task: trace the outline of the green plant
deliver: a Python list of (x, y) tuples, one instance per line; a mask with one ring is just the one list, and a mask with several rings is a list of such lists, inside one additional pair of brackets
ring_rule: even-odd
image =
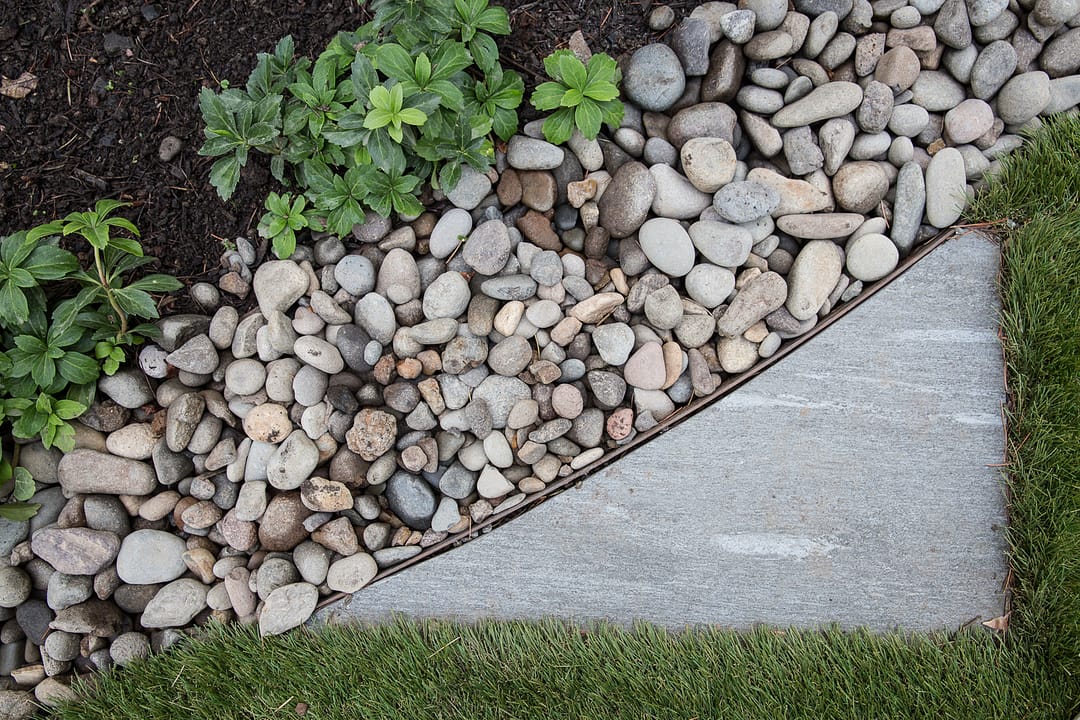
[(588, 139), (596, 139), (603, 123), (616, 127), (622, 122), (624, 107), (618, 99), (621, 74), (615, 61), (604, 53), (595, 54), (590, 58), (587, 66), (569, 50), (557, 50), (544, 60), (545, 71), (553, 80), (540, 84), (529, 99), (532, 105), (540, 111), (554, 111), (545, 121), (542, 128), (546, 139), (551, 143), (560, 144), (569, 140), (575, 127)]
[[(74, 430), (67, 422), (81, 415), (94, 400), (98, 376), (116, 372), (125, 357), (125, 348), (138, 345), (159, 332), (152, 323), (132, 324), (132, 318), (155, 319), (159, 316), (151, 293), (178, 290), (180, 283), (168, 275), (152, 274), (127, 284), (124, 276), (153, 260), (144, 256), (140, 244), (132, 238), (112, 235), (115, 228), (139, 235), (131, 221), (110, 215), (126, 203), (101, 199), (91, 211), (72, 213), (60, 220), (0, 238), (0, 333), (4, 350), (0, 352), (0, 420), (10, 421), (13, 436), (24, 439), (40, 437), (44, 445), (67, 451), (73, 447)], [(78, 234), (89, 243), (93, 262), (87, 271), (81, 268), (75, 255), (59, 247), (60, 235)]]
[(310, 216), (311, 210), (306, 208), (307, 200), (303, 195), (294, 197), (291, 193), (279, 194), (271, 191), (265, 201), (266, 213), (261, 217), (258, 227), (259, 234), (271, 241), (275, 254), (280, 258), (288, 258), (296, 249), (296, 232), (310, 226), (311, 222)]
[(20, 446), (15, 445), (10, 462), (7, 457), (0, 456), (0, 492), (7, 494), (9, 498), (0, 504), (0, 517), (15, 521), (22, 521), (33, 517), (41, 507), (39, 503), (31, 503), (27, 502), (35, 493), (36, 487), (29, 471), (25, 468), (17, 465)]
[(458, 183), (465, 164), (484, 173), (495, 159), (491, 133), (505, 140), (516, 132), (524, 85), (518, 74), (502, 69), (493, 35), (510, 32), (508, 13), (482, 0), (375, 0), (369, 4), (375, 19), (354, 32), (340, 33), (314, 61), (296, 57), (291, 37), (282, 38), (273, 54), (261, 53), (244, 90), (233, 88), (216, 93), (206, 87), (200, 94), (206, 141), (199, 153), (216, 159), (209, 178), (223, 200), (231, 197), (252, 149), (269, 156), (272, 176), (307, 198), (308, 219), (342, 236), (364, 220), (366, 212), (416, 214), (423, 211), (418, 199), (425, 182), (448, 191)]

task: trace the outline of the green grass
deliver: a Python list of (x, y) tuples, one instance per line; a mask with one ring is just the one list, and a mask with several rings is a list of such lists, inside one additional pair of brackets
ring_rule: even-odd
[(1052, 122), (1013, 158), (969, 212), (971, 222), (1011, 218), (1003, 237), (1002, 320), (1012, 401), (1009, 414), (1010, 531), (1016, 590), (1010, 628), (1003, 638), (977, 627), (946, 636), (761, 630), (744, 633), (706, 629), (674, 634), (643, 625), (629, 631), (601, 625), (584, 632), (556, 622), (456, 624), (404, 622), (372, 628), (334, 628), (261, 640), (251, 628), (211, 628), (203, 638), (125, 670), (101, 676), (90, 699), (57, 712), (63, 720), (295, 718), (301, 702), (310, 718), (809, 718), (1070, 719), (1080, 705), (1080, 389), (1080, 119)]

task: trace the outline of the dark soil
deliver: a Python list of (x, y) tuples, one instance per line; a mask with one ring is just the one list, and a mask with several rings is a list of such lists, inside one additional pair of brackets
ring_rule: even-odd
[[(265, 164), (250, 162), (231, 201), (222, 202), (207, 180), (212, 159), (200, 157), (202, 121), (196, 98), (202, 86), (218, 87), (221, 78), (240, 85), (252, 69), (257, 52), (269, 51), (283, 34), (293, 34), (299, 53), (315, 56), (339, 30), (351, 30), (368, 20), (366, 9), (353, 0), (159, 0), (154, 4), (116, 0), (0, 0), (0, 73), (12, 79), (27, 71), (38, 77), (37, 89), (23, 99), (0, 97), (0, 236), (89, 207), (100, 197), (118, 198), (133, 203), (126, 215), (142, 229), (144, 248), (161, 260), (161, 268), (187, 281), (213, 277), (224, 240), (252, 232), (270, 183)], [(501, 40), (504, 64), (520, 71), (529, 90), (544, 79), (542, 59), (580, 29), (592, 50), (619, 56), (657, 38), (645, 29), (646, 2), (635, 0), (511, 0), (506, 2), (514, 34)], [(183, 150), (169, 163), (159, 160), (159, 143), (170, 134), (184, 141)], [(669, 3), (678, 9), (692, 4), (687, 0)], [(527, 102), (520, 111), (529, 118)]]

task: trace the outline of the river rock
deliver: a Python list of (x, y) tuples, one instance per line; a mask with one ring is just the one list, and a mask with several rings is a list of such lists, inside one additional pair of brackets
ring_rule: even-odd
[(787, 276), (788, 292), (785, 306), (792, 316), (798, 320), (807, 320), (815, 316), (827, 299), (840, 278), (843, 265), (840, 253), (835, 243), (828, 240), (815, 240), (807, 243), (799, 252)]
[(192, 578), (185, 578), (171, 582), (160, 589), (147, 605), (140, 619), (142, 626), (148, 628), (158, 628), (181, 627), (191, 622), (197, 614), (206, 608), (207, 586)]
[(318, 589), (310, 583), (300, 582), (284, 585), (275, 589), (268, 595), (259, 615), (259, 635), (266, 636), (280, 634), (303, 624), (314, 612), (319, 599)]
[(958, 220), (966, 205), (966, 173), (962, 154), (954, 148), (944, 148), (932, 157), (925, 173), (926, 195), (926, 218), (931, 225), (938, 228), (947, 228)]
[(127, 535), (121, 544), (116, 559), (116, 573), (122, 581), (129, 584), (150, 584), (170, 582), (182, 576), (188, 569), (182, 556), (187, 549), (185, 542), (179, 536), (161, 530), (143, 529)]
[(142, 462), (119, 457), (89, 449), (76, 449), (64, 455), (58, 466), (58, 479), (65, 491), (72, 493), (100, 493), (122, 495), (147, 495), (157, 487), (157, 479), (152, 466)]
[(842, 116), (855, 110), (861, 104), (863, 97), (862, 87), (854, 83), (842, 81), (828, 83), (816, 88), (803, 98), (791, 104), (787, 105), (772, 117), (772, 124), (779, 128), (792, 128), (811, 124), (831, 118)]
[(622, 90), (628, 99), (643, 110), (658, 112), (666, 111), (682, 96), (686, 82), (684, 71), (677, 55), (671, 48), (664, 44), (653, 43), (640, 48), (632, 54), (623, 71)]
[(645, 221), (652, 206), (657, 190), (655, 178), (646, 166), (640, 163), (631, 161), (621, 166), (612, 179), (611, 183), (599, 201), (599, 222), (614, 237), (619, 238), (626, 237), (638, 230)]
[(690, 237), (677, 221), (666, 218), (654, 218), (645, 222), (641, 227), (639, 233), (639, 244), (652, 264), (666, 274), (676, 277), (685, 276), (694, 265), (695, 250)]

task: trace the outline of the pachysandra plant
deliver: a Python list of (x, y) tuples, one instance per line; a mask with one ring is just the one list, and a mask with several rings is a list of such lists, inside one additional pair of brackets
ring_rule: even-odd
[[(492, 36), (511, 32), (505, 9), (489, 5), (488, 0), (373, 0), (369, 5), (375, 19), (352, 33), (340, 33), (314, 62), (296, 56), (292, 38), (283, 39), (272, 54), (261, 54), (244, 90), (201, 91), (200, 102), (206, 124), (201, 154), (216, 158), (209, 179), (224, 200), (232, 195), (252, 149), (269, 156), (272, 176), (308, 200), (303, 214), (309, 226), (345, 236), (369, 212), (416, 215), (423, 211), (418, 199), (425, 183), (448, 191), (457, 184), (466, 165), (484, 173), (495, 159), (491, 133), (506, 141), (516, 132), (524, 85), (519, 75), (500, 66), (498, 48)], [(289, 249), (288, 230), (301, 230), (273, 220), (293, 213), (274, 212), (268, 201), (261, 232), (276, 229), (275, 253)]]
[(257, 229), (261, 236), (270, 240), (275, 254), (280, 258), (288, 258), (296, 250), (296, 233), (312, 225), (312, 208), (306, 207), (308, 202), (304, 195), (294, 196), (290, 193), (282, 193), (270, 192), (265, 201), (266, 212), (261, 218)]
[(616, 63), (611, 57), (603, 53), (594, 54), (586, 65), (569, 50), (557, 50), (544, 60), (545, 71), (553, 80), (540, 84), (529, 99), (532, 104), (539, 111), (554, 111), (544, 122), (542, 128), (545, 137), (550, 143), (561, 144), (569, 140), (575, 127), (588, 139), (595, 139), (604, 123), (615, 128), (621, 123), (624, 111), (623, 104), (618, 100), (621, 75)]
[[(137, 240), (112, 234), (117, 228), (138, 236), (138, 229), (126, 219), (110, 215), (126, 203), (102, 199), (93, 210), (69, 214), (66, 218), (0, 238), (0, 336), (4, 350), (0, 352), (0, 421), (10, 421), (13, 436), (23, 439), (39, 437), (45, 446), (68, 451), (73, 447), (74, 430), (67, 422), (82, 414), (93, 401), (99, 375), (115, 373), (125, 358), (125, 350), (159, 334), (153, 323), (133, 323), (132, 318), (156, 319), (159, 313), (150, 293), (178, 290), (180, 283), (169, 275), (152, 274), (128, 283), (124, 276), (154, 259), (145, 257)], [(84, 271), (73, 254), (59, 247), (59, 235), (79, 235), (89, 243), (94, 265)]]

